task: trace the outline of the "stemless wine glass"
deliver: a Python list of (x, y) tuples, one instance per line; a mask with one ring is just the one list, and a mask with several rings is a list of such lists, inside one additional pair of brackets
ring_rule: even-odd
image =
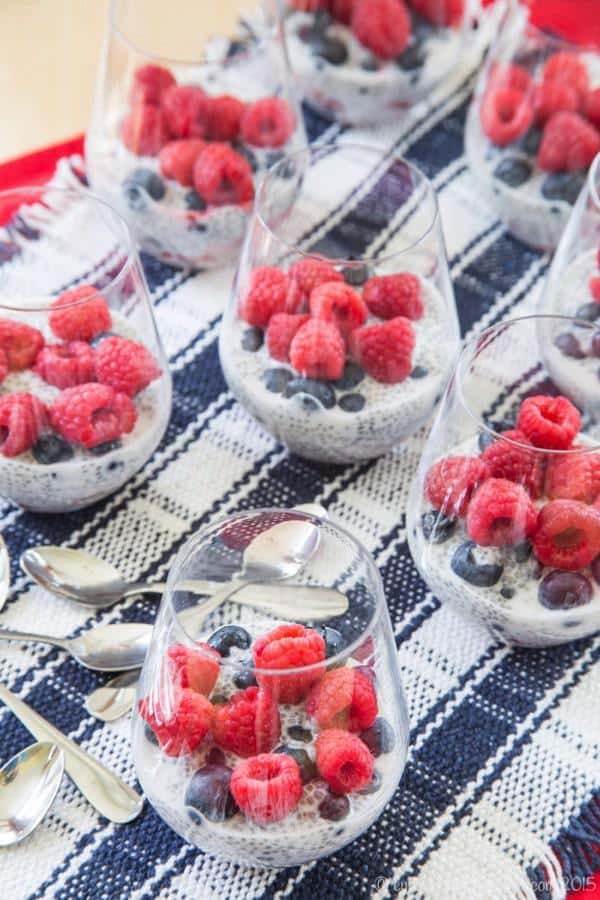
[[(256, 179), (282, 152), (306, 145), (302, 118), (292, 87), (282, 30), (272, 10), (272, 0), (240, 24), (237, 20), (244, 4), (191, 4), (185, 0), (173, 0), (168, 9), (139, 0), (111, 0), (108, 36), (99, 74), (93, 115), (86, 139), (86, 155), (91, 184), (127, 218), (141, 247), (162, 259), (175, 265), (218, 266), (236, 257), (246, 229)], [(228, 13), (232, 37), (215, 37), (225, 26)]]
[(508, 10), (480, 77), (467, 119), (466, 151), (473, 174), (490, 205), (512, 233), (527, 244), (544, 249), (553, 249), (557, 244), (585, 179), (585, 174), (600, 146), (600, 54), (597, 48), (573, 43), (539, 28), (531, 20), (527, 5), (510, 0)]
[(576, 334), (582, 347), (592, 347), (598, 333), (592, 323), (560, 316), (532, 316), (496, 324), (465, 345), (429, 438), (409, 502), (409, 545), (423, 578), (438, 596), (485, 622), (498, 637), (513, 643), (532, 646), (554, 645), (591, 634), (600, 628), (600, 393), (598, 389), (598, 361), (590, 351), (581, 357), (565, 356), (561, 349), (565, 334)]
[(435, 193), (426, 176), (391, 150), (341, 142), (292, 154), (273, 167), (261, 185), (220, 336), (220, 356), (224, 374), (234, 395), (265, 428), (293, 451), (318, 461), (352, 462), (384, 454), (428, 420), (446, 382), (459, 341), (457, 319)]
[(73, 511), (114, 492), (145, 464), (159, 443), (168, 422), (171, 406), (171, 379), (157, 330), (142, 269), (126, 222), (104, 202), (82, 189), (47, 187), (21, 188), (0, 193), (0, 496), (31, 510), (46, 512)]
[[(346, 530), (308, 513), (270, 509), (246, 511), (229, 516), (199, 532), (181, 549), (172, 567), (141, 677), (133, 726), (133, 750), (138, 777), (151, 804), (174, 830), (199, 848), (242, 864), (278, 866), (297, 865), (332, 853), (359, 835), (377, 818), (396, 789), (406, 761), (408, 737), (407, 712), (398, 670), (397, 655), (379, 574), (370, 555)], [(250, 542), (271, 528), (271, 559), (264, 561), (262, 583), (241, 581)], [(278, 553), (290, 564), (298, 532), (303, 541), (308, 528), (312, 553), (294, 577), (274, 582), (290, 572), (273, 564)]]

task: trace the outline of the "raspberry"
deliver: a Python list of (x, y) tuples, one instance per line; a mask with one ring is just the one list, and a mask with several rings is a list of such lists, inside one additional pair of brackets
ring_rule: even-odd
[(290, 361), (295, 370), (306, 377), (327, 380), (334, 380), (340, 378), (344, 369), (345, 355), (345, 347), (343, 338), (335, 325), (322, 319), (313, 318), (304, 324), (294, 336), (290, 349)]
[(357, 0), (352, 16), (352, 29), (357, 39), (377, 56), (382, 59), (389, 60), (399, 56), (407, 46), (411, 30), (410, 18), (403, 0)]
[(588, 119), (596, 128), (600, 129), (600, 87), (588, 92), (585, 98), (583, 107), (585, 115)]
[(581, 427), (581, 420), (578, 409), (564, 396), (553, 397), (540, 395), (527, 398), (521, 405), (517, 424), (517, 428), (524, 433), (534, 446), (546, 449), (564, 450), (569, 448)]
[(209, 140), (226, 142), (233, 141), (239, 136), (241, 119), (245, 109), (245, 104), (234, 96), (226, 95), (209, 98), (206, 112), (207, 136)]
[(330, 14), (334, 19), (346, 25), (350, 25), (355, 6), (356, 6), (356, 0), (329, 0), (327, 7)]
[(578, 453), (572, 452), (568, 454), (553, 456), (548, 463), (545, 484), (545, 493), (552, 499), (562, 499), (575, 500), (588, 504), (593, 503), (600, 492), (600, 454), (587, 452)]
[(4, 381), (7, 375), (9, 370), (8, 359), (6, 352), (0, 347), (0, 384)]
[(261, 328), (266, 328), (272, 315), (283, 312), (286, 306), (286, 300), (288, 289), (288, 280), (286, 274), (279, 269), (272, 267), (259, 267), (252, 272), (248, 291), (241, 302), (239, 312), (240, 317), (253, 326)]
[(52, 303), (52, 310), (49, 315), (49, 323), (52, 330), (57, 337), (65, 341), (90, 341), (98, 334), (111, 328), (112, 322), (111, 316), (106, 299), (91, 285), (86, 284), (64, 292)]
[(307, 309), (310, 295), (315, 288), (327, 282), (344, 282), (342, 274), (336, 270), (326, 261), (307, 257), (297, 261), (290, 267), (288, 274), (290, 285), (287, 306), (289, 312), (299, 312)]
[(320, 678), (324, 671), (324, 666), (316, 665), (325, 659), (325, 642), (321, 635), (312, 629), (299, 624), (284, 624), (277, 627), (255, 641), (253, 648), (253, 657), (256, 670), (265, 669), (283, 670), (311, 666), (310, 671), (298, 672), (289, 675), (280, 673), (272, 675), (262, 671), (256, 671), (257, 682), (282, 703), (298, 703), (305, 697), (313, 683)]
[(19, 371), (30, 367), (35, 361), (44, 344), (44, 338), (39, 330), (11, 319), (0, 318), (0, 347), (6, 358), (3, 362), (7, 364), (9, 371)]
[(466, 525), (470, 538), (481, 546), (514, 546), (532, 535), (536, 528), (537, 520), (537, 512), (526, 490), (518, 484), (503, 478), (489, 478), (477, 490), (470, 501), (467, 514)]
[(245, 109), (241, 119), (241, 136), (245, 143), (258, 147), (277, 148), (285, 144), (293, 133), (296, 124), (294, 113), (287, 101), (278, 97), (266, 97), (248, 105)]
[(120, 438), (123, 434), (131, 432), (135, 424), (137, 413), (129, 397), (124, 394), (115, 392), (113, 388), (106, 385), (92, 383), (65, 389), (53, 402), (49, 411), (51, 424), (56, 431), (68, 441), (89, 448)]
[(284, 313), (278, 313), (271, 317), (266, 332), (266, 343), (269, 354), (274, 359), (284, 362), (289, 362), (289, 353), (292, 340), (299, 329), (303, 325), (309, 320), (309, 315), (295, 315)]
[(577, 113), (562, 111), (553, 114), (548, 120), (545, 125), (537, 157), (537, 162), (541, 169), (551, 172), (576, 171), (588, 168), (595, 156), (600, 150), (600, 132)]
[(34, 369), (47, 383), (62, 389), (93, 381), (95, 377), (94, 352), (87, 342), (80, 341), (74, 341), (59, 345), (46, 345), (38, 355)]
[(522, 485), (535, 500), (541, 496), (543, 487), (545, 470), (544, 460), (539, 452), (535, 451), (531, 443), (524, 434), (516, 429), (502, 432), (500, 438), (492, 442), (485, 450), (481, 456), (481, 460), (486, 464), (490, 477), (505, 479)]
[(116, 391), (133, 397), (147, 387), (150, 383), (161, 375), (161, 370), (152, 354), (145, 346), (138, 342), (116, 336), (112, 336), (103, 340), (96, 351), (95, 366), (97, 380), (103, 384), (108, 385)]
[(590, 564), (600, 552), (600, 510), (577, 501), (560, 499), (551, 501), (544, 506), (539, 514), (538, 525), (533, 542), (535, 556), (542, 564), (569, 571), (578, 570)]
[(239, 763), (234, 770), (230, 782), (230, 790), (237, 805), (248, 818), (260, 825), (266, 825), (284, 818), (297, 807), (303, 792), (301, 774), (296, 760), (288, 754), (278, 754), (265, 753)]
[(254, 756), (258, 753), (267, 753), (276, 745), (280, 735), (280, 718), (277, 704), (269, 692), (258, 687), (253, 686), (234, 694), (227, 703), (216, 707), (213, 726), (213, 736), (217, 744), (223, 749), (244, 757)]
[(316, 739), (316, 760), (319, 773), (334, 793), (344, 794), (359, 790), (370, 782), (373, 774), (374, 760), (367, 746), (355, 735), (343, 730), (334, 728), (325, 730)]
[(0, 452), (6, 457), (13, 457), (28, 450), (38, 439), (47, 423), (47, 410), (43, 403), (30, 393), (16, 393), (3, 396), (0, 400)]
[(412, 324), (407, 318), (397, 317), (384, 323), (365, 326), (354, 331), (350, 337), (349, 344), (351, 355), (371, 377), (380, 382), (393, 384), (403, 381), (412, 370), (412, 354), (415, 344), (415, 336)]
[(178, 693), (173, 702), (173, 707), (168, 713), (163, 710), (158, 702), (154, 702), (151, 696), (141, 700), (138, 707), (141, 716), (150, 726), (157, 738), (163, 751), (169, 756), (174, 757), (192, 752), (199, 746), (212, 724), (213, 707), (209, 700), (201, 694), (189, 689), (185, 689)]
[(418, 320), (423, 316), (424, 307), (421, 295), (421, 284), (419, 278), (409, 273), (400, 273), (391, 275), (373, 277), (366, 282), (363, 291), (363, 298), (372, 314), (387, 321), (400, 315), (412, 320)]
[(600, 303), (600, 276), (595, 276), (590, 279), (588, 284), (590, 293), (592, 297), (595, 302)]
[(536, 86), (533, 95), (533, 109), (536, 120), (541, 123), (545, 122), (556, 112), (563, 110), (575, 112), (580, 108), (580, 95), (575, 88), (557, 81), (548, 81)]
[(566, 85), (578, 91), (582, 97), (587, 93), (589, 80), (586, 65), (576, 54), (565, 51), (559, 51), (547, 59), (542, 71), (542, 81), (547, 83), (551, 81)]
[(524, 93), (530, 90), (532, 84), (532, 80), (528, 71), (522, 66), (515, 64), (494, 63), (490, 68), (488, 79), (488, 87), (500, 87), (514, 89)]
[(347, 338), (351, 332), (362, 325), (368, 319), (368, 308), (358, 293), (348, 285), (334, 281), (329, 283), (325, 283), (314, 289), (310, 296), (310, 311), (312, 315), (319, 319), (330, 322), (335, 325), (343, 337)]
[(196, 650), (181, 644), (174, 644), (168, 649), (169, 666), (174, 682), (183, 689), (188, 688), (198, 693), (209, 696), (219, 676), (220, 668), (220, 654), (206, 643), (198, 643)]
[(326, 672), (322, 679), (313, 686), (305, 704), (306, 715), (315, 720), (320, 729), (333, 728), (340, 728), (358, 732), (371, 726), (375, 720), (378, 710), (377, 699), (372, 681), (363, 673), (354, 668), (337, 668)]
[(425, 477), (424, 490), (425, 495), (434, 508), (444, 515), (454, 518), (459, 518), (465, 515), (472, 495), (476, 489), (489, 475), (486, 464), (480, 458), (461, 456), (452, 456), (441, 459), (432, 466)]
[(170, 71), (161, 66), (153, 64), (147, 64), (136, 69), (134, 75), (130, 93), (130, 100), (132, 105), (143, 104), (159, 104), (162, 96), (167, 89), (176, 83), (175, 79)]
[(462, 21), (464, 14), (464, 6), (465, 0), (412, 0), (411, 4), (415, 11), (426, 18), (435, 25), (445, 27), (449, 26), (453, 27), (459, 25)]
[(480, 116), (483, 129), (492, 142), (498, 146), (505, 146), (513, 142), (527, 132), (533, 121), (533, 111), (530, 101), (526, 95), (514, 88), (496, 87), (490, 86), (484, 95), (481, 103)]
[(207, 126), (207, 115), (208, 99), (200, 87), (175, 85), (168, 89), (162, 97), (161, 106), (170, 134), (176, 138), (206, 138)]
[(165, 178), (174, 179), (184, 186), (191, 186), (193, 182), (193, 169), (195, 161), (205, 146), (205, 142), (198, 138), (171, 141), (162, 148), (159, 155), (159, 162), (161, 173)]
[(133, 153), (140, 156), (156, 156), (164, 144), (169, 140), (170, 134), (166, 119), (161, 108), (157, 106), (148, 104), (141, 104), (134, 107), (130, 113), (123, 121), (121, 125), (121, 137), (124, 145)]
[(307, 12), (315, 12), (320, 9), (325, 9), (327, 6), (327, 0), (289, 0), (291, 6), (300, 11)]
[(194, 187), (199, 195), (209, 204), (218, 206), (232, 204), (245, 204), (253, 200), (254, 192), (252, 170), (247, 159), (226, 144), (216, 143), (206, 146), (195, 161), (193, 173)]

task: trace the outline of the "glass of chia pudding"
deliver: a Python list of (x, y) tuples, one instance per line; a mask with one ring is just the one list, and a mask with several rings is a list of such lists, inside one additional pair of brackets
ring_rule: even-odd
[(346, 463), (383, 455), (427, 422), (445, 385), (459, 344), (458, 324), (434, 189), (425, 175), (392, 151), (343, 141), (288, 156), (269, 171), (258, 192), (254, 212), (220, 334), (220, 359), (228, 385), (241, 404), (272, 434), (293, 452), (320, 461)]
[(142, 270), (127, 224), (110, 206), (82, 189), (62, 189), (49, 185), (39, 188), (21, 188), (0, 193), (0, 497), (37, 512), (69, 512), (92, 503), (114, 492), (145, 464), (157, 446), (167, 426), (171, 408), (171, 379), (155, 322)]
[[(600, 395), (598, 359), (593, 348), (598, 336), (594, 323), (557, 316), (531, 316), (496, 324), (471, 340), (463, 350), (436, 419), (412, 489), (408, 523), (410, 549), (421, 574), (436, 595), (483, 621), (500, 640), (523, 646), (549, 646), (580, 638), (600, 630)], [(586, 350), (577, 356), (563, 354), (562, 345), (568, 333)]]
[(468, 115), (465, 140), (470, 166), (489, 204), (513, 234), (526, 243), (545, 250), (556, 247), (585, 179), (587, 170), (600, 148), (600, 46), (574, 42), (537, 26), (527, 6), (513, 0), (508, 6), (508, 10), (482, 71)]
[[(303, 122), (292, 85), (281, 26), (267, 3), (251, 20), (240, 20), (236, 4), (216, 5), (174, 0), (167, 13), (156, 4), (151, 10), (143, 0), (111, 0), (107, 40), (99, 73), (93, 114), (86, 138), (86, 157), (91, 184), (128, 219), (140, 247), (165, 261), (180, 266), (213, 267), (235, 259), (245, 234), (257, 179), (286, 151), (306, 146)], [(231, 13), (231, 37), (213, 37), (221, 32), (227, 13)]]
[[(371, 557), (353, 536), (329, 521), (301, 512), (269, 509), (237, 512), (195, 534), (179, 552), (172, 567), (141, 677), (133, 723), (133, 750), (138, 777), (148, 798), (161, 817), (186, 840), (205, 851), (251, 866), (295, 866), (332, 853), (364, 832), (380, 814), (396, 790), (405, 765), (408, 741), (408, 721), (392, 631), (379, 574)], [(252, 583), (243, 579), (249, 543), (270, 529), (269, 539), (290, 534), (289, 527), (309, 529), (315, 538), (311, 556), (286, 580), (278, 580), (276, 571)], [(200, 578), (205, 586), (203, 595), (190, 590)]]

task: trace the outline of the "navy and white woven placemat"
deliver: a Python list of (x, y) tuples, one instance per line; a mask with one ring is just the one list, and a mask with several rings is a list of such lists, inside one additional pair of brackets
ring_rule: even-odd
[[(45, 542), (83, 548), (112, 560), (130, 579), (162, 578), (174, 554), (191, 533), (216, 516), (239, 509), (317, 501), (367, 545), (381, 570), (395, 632), (412, 725), (410, 757), (401, 785), (380, 820), (352, 845), (328, 859), (290, 870), (249, 870), (209, 857), (187, 845), (147, 806), (137, 822), (121, 828), (100, 819), (66, 779), (45, 824), (17, 848), (0, 852), (0, 900), (245, 900), (249, 898), (409, 898), (413, 900), (510, 900), (514, 898), (560, 898), (600, 865), (592, 843), (600, 841), (600, 637), (546, 651), (509, 651), (475, 623), (464, 621), (430, 594), (418, 575), (405, 544), (406, 495), (423, 445), (422, 431), (387, 457), (351, 467), (321, 467), (291, 456), (248, 417), (227, 391), (217, 359), (217, 331), (232, 272), (184, 273), (143, 257), (159, 325), (175, 378), (173, 415), (164, 441), (148, 465), (118, 493), (88, 510), (63, 516), (32, 515), (0, 502), (0, 525), (13, 561), (11, 596), (0, 616), (3, 626), (68, 634), (100, 622), (152, 620), (157, 608), (151, 601), (121, 604), (93, 617), (27, 583), (16, 564), (25, 547)], [(548, 266), (548, 258), (515, 242), (483, 206), (463, 156), (463, 128), (473, 79), (463, 72), (418, 110), (387, 131), (384, 137), (431, 177), (439, 194), (462, 331), (465, 336), (506, 316), (531, 310)], [(0, 650), (0, 679), (70, 736), (134, 784), (127, 720), (104, 726), (86, 714), (82, 701), (103, 680), (53, 649), (4, 643)], [(0, 756), (5, 760), (31, 740), (9, 711), (0, 710)], [(310, 136), (332, 137), (336, 130), (308, 115)], [(59, 181), (74, 178), (66, 161), (56, 174)]]

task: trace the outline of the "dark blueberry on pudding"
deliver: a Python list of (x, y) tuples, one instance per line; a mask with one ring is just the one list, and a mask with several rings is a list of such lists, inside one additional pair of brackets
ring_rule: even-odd
[(32, 448), (32, 453), (36, 462), (45, 465), (49, 465), (71, 459), (74, 455), (74, 451), (70, 444), (59, 437), (51, 434), (47, 434), (39, 438)]
[(534, 158), (538, 153), (542, 137), (542, 131), (534, 127), (529, 130), (521, 140), (519, 144), (524, 153)]
[(346, 644), (340, 632), (329, 626), (322, 626), (316, 629), (321, 635), (325, 643), (325, 655), (327, 659), (340, 653)]
[(411, 370), (410, 377), (414, 379), (420, 379), (426, 377), (428, 373), (428, 369), (421, 365), (417, 365)]
[(585, 182), (585, 176), (580, 173), (571, 173), (561, 172), (547, 175), (542, 183), (541, 190), (543, 196), (550, 201), (559, 200), (574, 205), (581, 190)]
[(233, 681), (235, 685), (238, 689), (243, 690), (249, 687), (257, 685), (257, 683), (253, 667), (249, 665), (243, 668), (234, 676)]
[(494, 171), (494, 175), (499, 179), (511, 187), (518, 187), (528, 181), (532, 174), (533, 170), (532, 164), (523, 158), (506, 156), (498, 165)]
[(317, 408), (319, 404), (327, 409), (333, 408), (336, 402), (335, 393), (329, 384), (310, 378), (297, 377), (291, 379), (287, 384), (285, 390), (285, 396), (289, 398), (299, 394), (307, 395), (307, 400), (315, 399), (318, 404), (304, 404), (308, 409)]
[(207, 209), (207, 205), (203, 198), (193, 189), (186, 192), (184, 200), (186, 206), (189, 210), (201, 212)]
[(318, 57), (331, 65), (338, 66), (342, 65), (347, 61), (348, 55), (348, 51), (344, 42), (337, 38), (319, 34), (310, 41), (312, 52)]
[(361, 367), (352, 361), (350, 361), (345, 364), (343, 372), (341, 377), (335, 381), (331, 382), (332, 386), (340, 390), (346, 391), (351, 390), (363, 381), (365, 374)]
[(572, 332), (566, 332), (558, 335), (555, 340), (555, 346), (566, 356), (576, 359), (583, 359), (586, 355), (581, 346), (578, 340)]
[(250, 327), (244, 331), (241, 342), (243, 349), (249, 352), (256, 352), (261, 348), (264, 342), (264, 336), (261, 329), (254, 327)]
[(384, 717), (377, 717), (372, 726), (360, 733), (360, 738), (367, 746), (374, 757), (391, 752), (395, 744), (395, 737), (393, 729)]
[(596, 357), (600, 357), (600, 332), (596, 332), (593, 336), (591, 341), (590, 350), (591, 354)]
[(194, 822), (199, 821), (198, 813), (210, 821), (219, 822), (232, 817), (237, 811), (237, 807), (229, 789), (230, 785), (232, 770), (227, 766), (215, 764), (208, 764), (199, 769), (194, 775), (189, 784), (185, 796), (185, 804), (188, 809), (188, 813)]
[(140, 211), (146, 208), (148, 196), (155, 201), (159, 201), (164, 197), (166, 190), (163, 179), (155, 172), (150, 169), (138, 168), (130, 172), (123, 183), (123, 191), (129, 206), (132, 210)]
[(513, 552), (515, 560), (519, 563), (524, 563), (528, 561), (531, 556), (532, 550), (533, 549), (531, 544), (529, 541), (525, 541), (515, 546)]
[(422, 528), (425, 538), (432, 543), (438, 544), (443, 543), (451, 537), (456, 528), (456, 521), (434, 510), (426, 513), (422, 517)]
[(590, 302), (582, 305), (577, 308), (575, 315), (576, 318), (587, 322), (595, 322), (600, 316), (600, 303)]
[(274, 752), (288, 755), (295, 759), (298, 766), (303, 784), (305, 784), (317, 777), (318, 774), (316, 765), (309, 755), (306, 750), (283, 744), (275, 749)]
[(514, 588), (505, 586), (501, 588), (500, 592), (501, 596), (505, 599), (512, 599), (515, 595), (516, 592)]
[(290, 739), (306, 743), (311, 742), (313, 737), (312, 731), (300, 725), (295, 724), (288, 727), (288, 735)]
[(343, 268), (341, 273), (346, 283), (354, 287), (360, 287), (370, 278), (370, 272), (368, 266), (362, 265), (351, 266), (347, 266)]
[(475, 544), (471, 541), (466, 541), (457, 548), (452, 558), (451, 567), (456, 575), (471, 584), (481, 587), (490, 587), (497, 583), (503, 574), (503, 568), (502, 564), (478, 563), (475, 558), (474, 552)]
[(413, 71), (422, 67), (426, 61), (427, 53), (425, 48), (422, 42), (415, 41), (396, 59), (396, 63), (403, 71)]
[(367, 56), (361, 60), (360, 66), (364, 71), (371, 72), (375, 72), (379, 70), (380, 64), (377, 59), (373, 56)]
[(89, 448), (89, 452), (96, 456), (102, 456), (114, 451), (114, 450), (119, 449), (122, 445), (120, 440), (115, 440), (109, 441), (96, 445), (95, 447)]
[(213, 747), (208, 753), (206, 757), (205, 764), (221, 765), (225, 765), (226, 761), (225, 753), (221, 749), (217, 747)]
[(364, 396), (358, 393), (348, 394), (341, 397), (338, 402), (339, 407), (346, 412), (358, 412), (364, 408), (366, 402)]
[(370, 783), (363, 788), (359, 792), (360, 794), (365, 795), (371, 794), (376, 792), (379, 788), (381, 786), (382, 778), (379, 772), (375, 769)]
[(240, 626), (234, 625), (225, 625), (215, 631), (208, 639), (207, 643), (216, 650), (223, 657), (228, 657), (232, 648), (236, 648), (242, 650), (247, 650), (251, 644), (251, 638), (248, 632)]
[(547, 574), (539, 585), (538, 596), (541, 604), (549, 609), (558, 610), (570, 609), (589, 603), (592, 597), (592, 585), (586, 577), (580, 573), (556, 570)]
[(276, 393), (283, 394), (286, 390), (288, 383), (293, 379), (293, 375), (289, 370), (281, 368), (275, 368), (264, 371), (263, 378), (267, 390)]
[(350, 810), (350, 804), (347, 796), (336, 794), (329, 792), (325, 798), (321, 802), (318, 807), (320, 816), (324, 819), (331, 821), (338, 821), (345, 818), (348, 814)]

